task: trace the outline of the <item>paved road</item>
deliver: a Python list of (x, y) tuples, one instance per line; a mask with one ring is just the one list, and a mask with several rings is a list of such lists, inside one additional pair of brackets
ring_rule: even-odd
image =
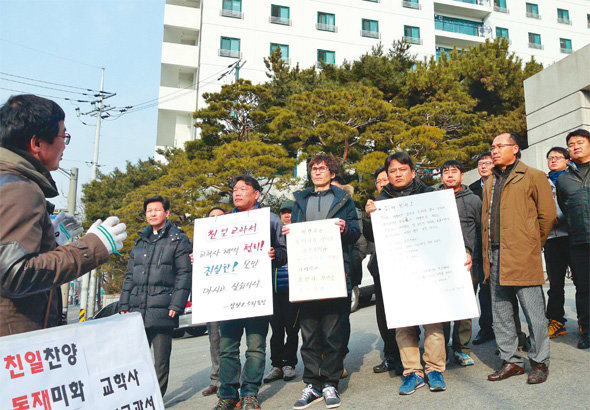
[[(539, 385), (526, 385), (526, 376), (517, 376), (501, 382), (488, 382), (487, 375), (500, 367), (500, 360), (494, 353), (497, 345), (492, 341), (472, 348), (476, 365), (464, 368), (451, 363), (444, 374), (448, 391), (436, 393), (430, 392), (426, 386), (410, 396), (398, 396), (398, 390), (402, 379), (392, 374), (374, 374), (371, 367), (381, 362), (380, 353), (382, 346), (375, 319), (375, 304), (364, 306), (351, 316), (352, 333), (350, 341), (350, 353), (346, 359), (345, 366), (351, 375), (340, 383), (342, 403), (341, 409), (500, 409), (590, 409), (590, 351), (576, 349), (578, 337), (573, 285), (569, 282), (566, 286), (566, 313), (568, 334), (551, 341), (551, 355), (550, 374), (547, 382)], [(203, 397), (201, 391), (209, 385), (210, 360), (208, 337), (175, 339), (173, 346), (170, 383), (164, 400), (167, 408), (177, 410), (212, 409), (216, 402), (216, 397)], [(259, 396), (263, 410), (290, 409), (299, 396), (304, 385), (301, 379), (302, 365), (301, 360), (296, 369), (298, 377), (293, 381), (287, 383), (279, 381), (261, 387)], [(310, 409), (324, 409), (325, 405), (319, 402)], [(474, 335), (478, 330), (477, 321), (474, 321)], [(271, 365), (267, 354), (267, 371)]]

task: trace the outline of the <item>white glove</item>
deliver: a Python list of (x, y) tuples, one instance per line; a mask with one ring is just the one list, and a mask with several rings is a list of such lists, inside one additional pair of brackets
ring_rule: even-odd
[(83, 232), (82, 223), (75, 217), (62, 211), (56, 217), (52, 222), (54, 228), (55, 238), (58, 245), (59, 246), (65, 245), (70, 239), (77, 236)]
[(123, 241), (127, 238), (126, 225), (120, 222), (117, 216), (112, 216), (107, 218), (104, 222), (99, 218), (88, 230), (87, 233), (93, 233), (99, 237), (107, 249), (110, 254), (115, 253), (123, 247)]

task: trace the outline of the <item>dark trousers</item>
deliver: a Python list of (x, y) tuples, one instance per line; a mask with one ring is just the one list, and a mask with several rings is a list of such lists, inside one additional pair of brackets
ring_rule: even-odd
[(569, 240), (567, 236), (552, 238), (547, 240), (544, 246), (544, 255), (548, 277), (549, 277), (550, 287), (548, 291), (547, 318), (563, 323), (566, 321), (564, 308), (565, 298), (565, 292), (564, 287), (567, 268), (570, 264)]
[(272, 335), (270, 340), (271, 358), (272, 366), (280, 368), (287, 366), (295, 367), (297, 363), (297, 354), (299, 339), (298, 335), (299, 331), (299, 306), (289, 302), (289, 293), (273, 293), (273, 315), (270, 322), (272, 330)]
[(583, 244), (570, 247), (570, 252), (572, 276), (576, 290), (576, 308), (580, 327), (583, 334), (588, 335), (590, 330), (589, 316), (590, 304), (590, 244)]
[[(483, 268), (483, 262), (480, 256), (473, 257), (476, 261), (474, 269), (477, 274), (477, 284), (479, 287), (479, 292), (478, 297), (481, 311), (479, 321), (480, 330), (487, 333), (493, 333), (493, 323), (491, 301), (491, 293), (489, 285), (484, 284), (485, 275)], [(476, 287), (476, 293), (477, 291), (477, 286)]]
[(343, 312), (343, 321), (342, 325), (343, 337), (343, 347), (342, 356), (344, 359), (349, 352), (348, 346), (350, 338), (351, 332), (350, 316), (351, 314), (351, 294), (349, 293), (347, 297), (348, 302)]
[(162, 397), (164, 396), (167, 389), (170, 364), (170, 357), (172, 346), (172, 328), (146, 328), (146, 334), (149, 346), (153, 346), (154, 360), (154, 365), (156, 372)]
[(344, 330), (343, 329), (344, 315), (348, 298), (338, 298), (304, 302), (300, 304), (300, 325), (303, 342), (301, 349), (301, 353), (304, 365), (303, 381), (307, 384), (311, 384), (315, 390), (321, 391), (326, 384), (337, 388), (340, 377), (343, 371)]
[(385, 358), (390, 357), (397, 361), (401, 361), (399, 348), (396, 339), (396, 334), (395, 329), (388, 329), (386, 319), (383, 297), (382, 289), (379, 276), (374, 277), (374, 288), (376, 300), (376, 317), (380, 335), (384, 343), (384, 348), (383, 350)]

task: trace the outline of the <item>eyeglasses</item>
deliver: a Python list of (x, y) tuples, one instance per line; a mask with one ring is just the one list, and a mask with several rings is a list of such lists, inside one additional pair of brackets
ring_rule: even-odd
[(388, 179), (378, 179), (378, 181), (377, 179), (375, 183), (376, 185), (377, 186), (382, 185), (386, 185), (390, 182), (389, 181)]
[(492, 145), (490, 148), (490, 152), (492, 152), (497, 149), (503, 148), (509, 146), (514, 146), (518, 144), (498, 144), (496, 145)]
[(64, 144), (67, 145), (69, 144), (71, 137), (72, 136), (68, 133), (63, 134), (65, 135), (57, 135), (56, 137), (64, 138)]
[(550, 156), (547, 158), (549, 162), (558, 161), (566, 158), (563, 156)]
[(319, 167), (312, 167), (311, 170), (312, 173), (316, 173), (318, 172), (323, 173), (328, 171), (329, 169), (329, 168), (325, 166), (321, 166)]
[(478, 166), (483, 168), (486, 167), (492, 167), (494, 165), (492, 161), (487, 161), (485, 162), (480, 162), (479, 161)]

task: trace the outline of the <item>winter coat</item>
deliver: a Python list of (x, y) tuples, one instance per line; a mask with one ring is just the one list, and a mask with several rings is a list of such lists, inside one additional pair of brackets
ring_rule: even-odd
[(582, 175), (575, 165), (568, 163), (568, 168), (559, 177), (557, 183), (557, 198), (561, 209), (566, 216), (568, 224), (569, 244), (572, 246), (586, 244), (590, 244), (590, 167), (586, 168), (586, 172)]
[(288, 293), (289, 289), (288, 263), (284, 265), (273, 269), (273, 293)]
[(481, 199), (480, 200), (482, 199), (483, 190), (481, 182), (482, 182), (482, 178), (481, 178), (469, 185), (470, 190), (477, 196)]
[[(165, 225), (156, 236), (152, 234), (153, 229), (150, 225), (140, 232), (130, 256), (119, 302), (119, 311), (140, 312), (143, 318), (145, 328), (171, 328), (178, 327), (179, 315), (183, 313), (191, 290), (192, 274), (192, 268), (190, 258), (192, 251), (191, 243), (183, 231), (167, 221)], [(169, 310), (173, 310), (178, 313), (173, 319), (169, 315)]]
[(46, 313), (49, 313), (47, 327), (57, 326), (61, 321), (61, 294), (59, 286), (76, 278), (106, 262), (109, 256), (107, 249), (96, 235), (88, 234), (72, 243), (57, 247), (54, 230), (50, 218), (53, 207), (45, 198), (57, 197), (58, 192), (48, 171), (39, 160), (24, 151), (0, 147), (0, 336), (15, 334), (41, 329), (44, 325)]
[[(501, 192), (500, 213), (500, 285), (505, 286), (531, 286), (542, 285), (544, 281), (541, 253), (541, 249), (547, 238), (557, 216), (555, 203), (553, 199), (551, 189), (543, 172), (527, 166), (523, 163), (518, 161), (508, 176)], [(490, 200), (495, 179), (500, 175), (495, 167), (493, 173), (485, 182), (483, 194), (482, 222), (483, 262), (486, 284), (489, 279), (490, 265)]]
[(567, 220), (558, 203), (557, 198), (557, 190), (555, 184), (548, 177), (548, 181), (551, 187), (554, 200), (556, 204), (557, 216), (556, 223), (553, 227), (548, 237), (548, 241), (550, 239), (561, 237), (568, 236), (568, 229)]

